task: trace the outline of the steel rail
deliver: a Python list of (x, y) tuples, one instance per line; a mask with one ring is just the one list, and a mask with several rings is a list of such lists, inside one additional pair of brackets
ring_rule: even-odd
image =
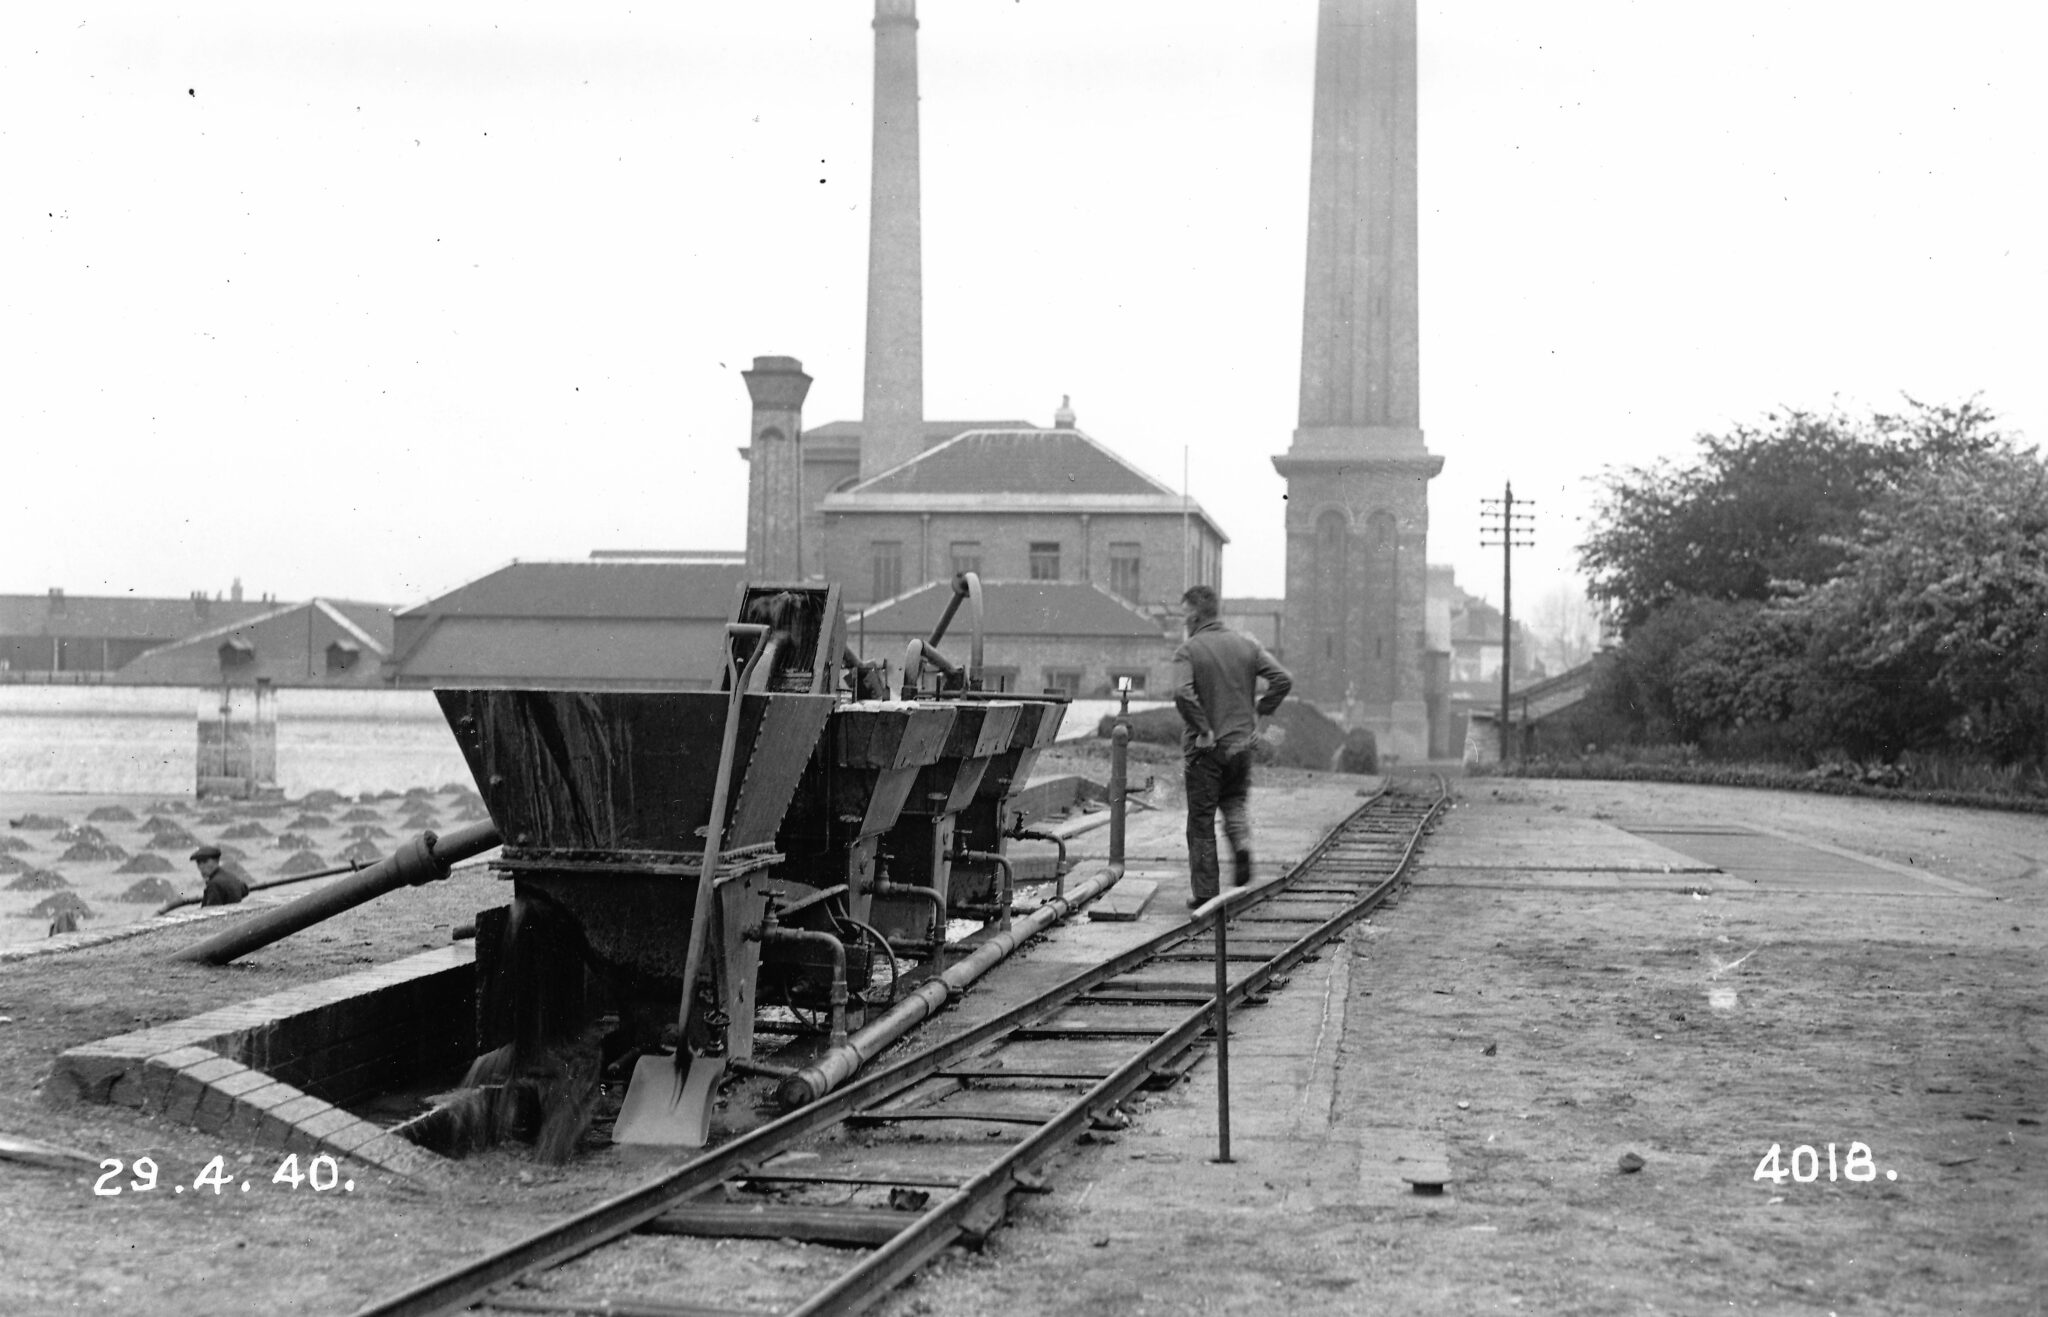
[[(957, 1191), (790, 1313), (790, 1317), (860, 1313), (950, 1244), (971, 1217), (987, 1214), (1011, 1189), (1019, 1177), (1080, 1133), (1082, 1128), (1114, 1108), (1149, 1079), (1157, 1065), (1193, 1045), (1215, 1018), (1213, 1001), (1190, 1012), (1091, 1089), (993, 1161)], [(1394, 870), (1361, 897), (1230, 986), (1225, 997), (1236, 1006), (1382, 902), (1404, 874), (1423, 833), (1447, 796), (1439, 777), (1439, 796), (1416, 824)], [(1227, 915), (1231, 902), (1222, 897), (1206, 906), (1187, 927), (1207, 928)], [(1347, 826), (1387, 794), (1383, 790), (1324, 840), (1332, 846)], [(1291, 869), (1289, 877), (1306, 871), (1310, 860)], [(1321, 844), (1310, 853), (1318, 857), (1329, 848)]]
[[(1075, 997), (1193, 939), (1225, 913), (1220, 901), (1145, 942), (1071, 975), (1044, 993), (933, 1047), (866, 1076), (656, 1178), (470, 1262), (456, 1266), (358, 1310), (360, 1317), (417, 1317), (461, 1311), (490, 1299), (491, 1291), (525, 1274), (560, 1265), (643, 1226), (676, 1204), (728, 1178), (743, 1178), (777, 1154), (862, 1109), (887, 1101), (1020, 1028), (1063, 1010)], [(1150, 1078), (1158, 1062), (1192, 1046), (1210, 1017), (1211, 1006), (1203, 1005), (1084, 1094), (996, 1165), (976, 1176), (797, 1312), (858, 1311), (858, 1307), (820, 1307), (845, 1299), (864, 1305), (907, 1277), (960, 1234), (967, 1220), (1015, 1182), (1018, 1168), (1043, 1156)], [(1252, 971), (1231, 992), (1239, 1002), (1381, 901), (1404, 872), (1424, 829), (1448, 796), (1441, 779), (1437, 798), (1414, 822), (1399, 864), (1371, 892)], [(1283, 891), (1338, 845), (1345, 832), (1390, 794), (1384, 787), (1342, 820), (1281, 878), (1259, 885), (1234, 905), (1242, 910)]]

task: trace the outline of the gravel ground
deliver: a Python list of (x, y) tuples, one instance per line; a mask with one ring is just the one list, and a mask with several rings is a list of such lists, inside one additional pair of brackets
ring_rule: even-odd
[[(1023, 1199), (985, 1252), (951, 1254), (886, 1302), (888, 1313), (1145, 1312), (2042, 1312), (2048, 1289), (2048, 1177), (2042, 1176), (2048, 995), (2042, 955), (2048, 819), (1856, 800), (1642, 784), (1472, 781), (1447, 830), (1509, 828), (1528, 815), (1741, 817), (1988, 888), (1995, 901), (1477, 889), (1421, 883), (1242, 1026), (1232, 1097), (1246, 1124), (1238, 1165), (1214, 1167), (1212, 1067), (1142, 1105), (1130, 1130), (1065, 1157), (1049, 1194)], [(123, 1161), (120, 1186), (145, 1154), (160, 1167), (158, 1190), (95, 1196), (101, 1174), (0, 1163), (0, 1311), (338, 1313), (646, 1178), (661, 1159), (605, 1148), (565, 1168), (540, 1167), (516, 1147), (465, 1162), (453, 1191), (432, 1193), (355, 1169), (353, 1193), (273, 1183), (279, 1157), (116, 1109), (51, 1111), (36, 1092), (58, 1050), (445, 943), (451, 925), (504, 898), (497, 880), (476, 870), (374, 903), (221, 971), (166, 963), (188, 929), (0, 967), (0, 1129)], [(1857, 1143), (1900, 1179), (1772, 1185), (1752, 1178), (1765, 1148)], [(687, 1288), (697, 1294), (719, 1278), (767, 1296), (766, 1264), (741, 1247), (707, 1248)], [(1444, 1198), (1411, 1197), (1390, 1170), (1433, 1156), (1453, 1178)], [(190, 1187), (214, 1156), (249, 1192)], [(1739, 1012), (1708, 1009), (1709, 984), (1739, 990)], [(74, 822), (105, 801), (67, 798)], [(396, 836), (397, 801), (375, 806)]]

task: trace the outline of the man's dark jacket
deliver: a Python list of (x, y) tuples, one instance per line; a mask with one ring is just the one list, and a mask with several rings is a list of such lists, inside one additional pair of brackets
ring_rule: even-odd
[[(1274, 714), (1292, 688), (1291, 675), (1252, 637), (1224, 628), (1218, 619), (1208, 619), (1197, 626), (1175, 652), (1175, 702), (1185, 724), (1183, 754), (1192, 757), (1200, 734), (1213, 732), (1218, 753), (1228, 758), (1248, 748), (1258, 728), (1257, 718)], [(1257, 679), (1264, 678), (1267, 684), (1264, 696), (1257, 695)]]

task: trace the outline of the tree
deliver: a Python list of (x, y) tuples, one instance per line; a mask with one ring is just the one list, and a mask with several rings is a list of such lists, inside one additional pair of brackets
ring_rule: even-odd
[(1819, 586), (1839, 569), (1865, 510), (1912, 478), (1946, 463), (2007, 448), (1991, 412), (1973, 400), (1954, 406), (1930, 406), (1908, 398), (1906, 411), (1862, 420), (1796, 411), (1770, 414), (1763, 424), (1700, 437), (1701, 454), (1687, 466), (1666, 462), (1606, 472), (1604, 502), (1596, 511), (1596, 529), (1579, 549), (1592, 591), (1627, 634), (1675, 600), (1689, 596), (1722, 602), (1770, 600), (1779, 583)]
[(2037, 455), (1999, 449), (1920, 473), (1864, 515), (1859, 537), (1844, 546), (1845, 562), (1833, 580), (1789, 598), (1786, 606), (1804, 612), (1815, 630), (1815, 660), (1829, 678), (1885, 691), (1899, 718), (1891, 752), (1942, 741), (1988, 753), (2001, 760), (2048, 760), (2048, 468)]

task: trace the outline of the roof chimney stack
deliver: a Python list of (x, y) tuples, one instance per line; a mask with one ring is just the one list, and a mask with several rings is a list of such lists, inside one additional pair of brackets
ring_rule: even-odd
[(746, 561), (748, 576), (755, 581), (789, 583), (802, 580), (801, 407), (812, 381), (795, 357), (766, 356), (755, 358), (753, 369), (742, 372), (753, 406), (750, 439)]
[(1070, 404), (1070, 395), (1063, 395), (1059, 409), (1054, 413), (1054, 428), (1060, 430), (1074, 430), (1076, 426), (1076, 415)]

